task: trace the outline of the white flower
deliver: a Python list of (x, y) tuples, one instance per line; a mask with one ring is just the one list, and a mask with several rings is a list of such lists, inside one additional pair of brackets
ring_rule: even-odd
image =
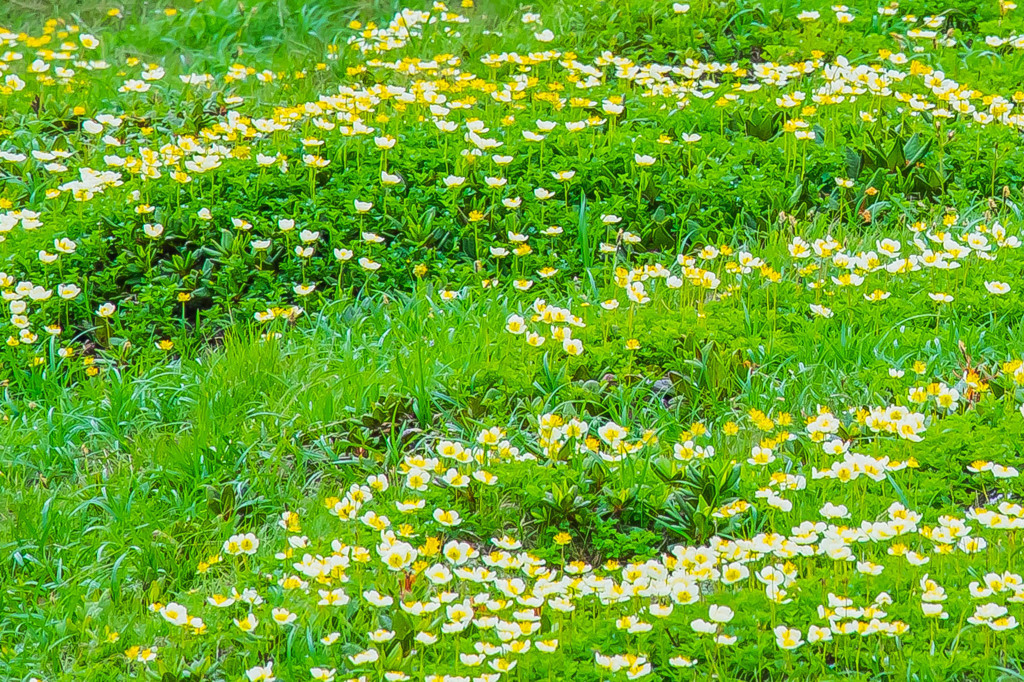
[(734, 613), (732, 609), (726, 606), (714, 605), (713, 603), (709, 608), (709, 618), (716, 623), (728, 623), (733, 619)]
[(249, 682), (273, 682), (277, 679), (273, 674), (273, 662), (269, 660), (265, 666), (255, 666), (247, 670), (246, 673)]
[(833, 315), (833, 311), (829, 308), (822, 305), (815, 304), (811, 304), (810, 309), (815, 315), (826, 318), (831, 318)]

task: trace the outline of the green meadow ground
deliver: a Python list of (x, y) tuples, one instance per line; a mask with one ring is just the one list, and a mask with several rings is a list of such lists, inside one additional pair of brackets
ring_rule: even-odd
[(380, 2), (9, 2), (0, 7), (0, 287), (9, 312), (0, 339), (0, 679), (9, 680), (625, 680), (1022, 680), (1020, 627), (1024, 366), (1022, 216), (1024, 20), (1012, 2), (858, 4), (602, 0), (596, 4), (488, 2), (408, 7)]

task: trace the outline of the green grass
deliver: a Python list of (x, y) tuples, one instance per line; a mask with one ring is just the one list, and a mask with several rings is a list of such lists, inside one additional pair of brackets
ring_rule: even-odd
[[(979, 112), (1020, 102), (1021, 50), (985, 39), (1024, 34), (1020, 11), (995, 2), (906, 2), (890, 17), (868, 2), (850, 5), (855, 22), (841, 25), (827, 2), (696, 2), (683, 14), (666, 2), (603, 0), (595, 4), (479, 2), (381, 56), (345, 47), (370, 22), (383, 27), (403, 7), (385, 2), (81, 2), (13, 0), (0, 7), (0, 25), (20, 33), (1, 49), (23, 52), (1, 75), (17, 74), (25, 87), (0, 94), (0, 151), (29, 159), (0, 161), (0, 219), (18, 218), (0, 244), (0, 286), (11, 315), (0, 357), (0, 678), (14, 680), (258, 680), (269, 661), (278, 680), (699, 680), (1008, 680), (1021, 678), (1019, 542), (1024, 391), (1020, 125), (959, 112), (937, 117), (954, 91)], [(826, 66), (841, 58), (870, 71), (896, 70), (887, 93), (828, 100)], [(80, 66), (66, 85), (29, 73), (31, 61), (68, 62), (45, 51), (87, 32), (108, 69)], [(85, 169), (120, 171), (122, 180), (82, 202), (62, 185)], [(221, 145), (221, 168), (203, 173), (186, 136)], [(386, 87), (444, 94), (448, 112), (383, 94)], [(758, 75), (765, 62), (804, 65), (810, 72), (781, 83)], [(118, 91), (152, 62), (166, 70), (145, 93)], [(104, 114), (118, 115), (117, 145), (86, 129)], [(560, 56), (494, 65), (486, 56), (549, 50)], [(481, 553), (464, 565), (495, 576), (460, 574), (451, 542)], [(910, 35), (932, 13), (945, 18), (934, 40)], [(316, 554), (341, 564), (320, 577), (302, 574)], [(240, 555), (224, 543), (252, 532), (260, 548)], [(77, 245), (50, 264), (39, 257), (65, 237)], [(65, 171), (30, 153), (68, 149)], [(292, 127), (261, 137), (253, 121), (274, 118)], [(159, 150), (159, 178), (139, 173), (148, 150)], [(257, 165), (257, 153), (289, 159), (287, 171)], [(644, 83), (625, 70), (634, 65), (669, 74)], [(348, 603), (324, 607), (322, 590), (344, 590)], [(802, 644), (791, 650), (775, 628), (798, 629)], [(526, 78), (523, 99), (491, 97)], [(189, 73), (210, 73), (211, 88), (180, 82)], [(331, 161), (319, 172), (303, 164), (308, 152)], [(331, 105), (321, 95), (375, 91)], [(208, 598), (237, 593), (236, 604), (218, 609)], [(237, 625), (251, 612), (261, 622), (252, 634)], [(65, 301), (55, 291), (68, 282), (82, 291)], [(706, 632), (720, 605), (735, 612)], [(347, 135), (356, 117), (375, 134)], [(931, 105), (919, 114), (900, 92)], [(826, 505), (844, 505), (847, 518), (830, 517)], [(376, 607), (370, 589), (396, 602)], [(928, 82), (937, 70), (956, 85)], [(282, 607), (295, 621), (272, 622)]]

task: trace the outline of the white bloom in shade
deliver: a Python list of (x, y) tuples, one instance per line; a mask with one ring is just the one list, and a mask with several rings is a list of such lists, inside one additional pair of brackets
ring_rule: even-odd
[(58, 286), (58, 294), (62, 300), (70, 300), (77, 297), (81, 290), (76, 284), (63, 284)]
[(305, 154), (302, 158), (304, 164), (314, 168), (324, 168), (330, 165), (331, 161), (314, 154)]
[(727, 565), (722, 569), (721, 580), (724, 584), (733, 584), (749, 578), (749, 570), (743, 563), (735, 562)]
[(825, 518), (848, 518), (849, 514), (848, 509), (843, 505), (836, 505), (828, 501), (818, 512)]
[(974, 615), (967, 619), (970, 624), (978, 625), (989, 624), (989, 622), (1004, 618), (1008, 612), (1006, 607), (993, 603), (986, 603), (975, 607)]
[(860, 561), (856, 563), (856, 570), (862, 574), (876, 576), (883, 572), (884, 566), (867, 561)]
[(365, 213), (372, 209), (374, 203), (354, 200), (354, 204), (355, 210), (359, 213)]
[(386, 643), (395, 637), (395, 632), (393, 631), (383, 629), (379, 629), (372, 632), (368, 635), (371, 640), (376, 643)]
[(567, 354), (575, 356), (582, 354), (583, 350), (583, 345), (581, 341), (577, 339), (570, 339), (572, 338), (563, 340), (563, 349)]
[(930, 562), (930, 558), (916, 552), (910, 551), (912, 552), (908, 552), (906, 556), (908, 563), (915, 566), (919, 566), (924, 565)]
[(1018, 623), (1013, 616), (1004, 617), (998, 618), (988, 622), (987, 624), (993, 631), (1001, 631), (1013, 629), (1017, 627)]
[(382, 184), (387, 185), (395, 185), (400, 184), (402, 180), (400, 176), (396, 174), (392, 174), (382, 171), (381, 174), (381, 180)]
[(465, 182), (466, 178), (462, 176), (449, 175), (445, 177), (444, 176), (443, 181), (444, 185), (449, 188), (458, 187), (462, 186)]
[(507, 318), (506, 325), (506, 330), (511, 333), (517, 335), (525, 333), (527, 330), (525, 319), (517, 314), (512, 314)]
[(997, 464), (993, 464), (991, 471), (995, 478), (1016, 478), (1019, 474), (1018, 470), (1011, 466), (1006, 466)]
[(652, 156), (648, 155), (634, 154), (634, 158), (635, 162), (638, 166), (645, 167), (652, 166), (656, 162), (656, 158)]
[(776, 642), (778, 647), (785, 650), (792, 650), (797, 648), (803, 644), (802, 635), (800, 630), (789, 628), (784, 625), (778, 625), (773, 631), (776, 637)]
[(673, 12), (677, 14), (683, 14), (687, 13), (690, 9), (690, 5), (688, 4), (674, 3), (672, 6)]
[(189, 619), (185, 606), (172, 602), (160, 609), (159, 613), (169, 622), (174, 625), (181, 626), (188, 623)]
[(461, 524), (461, 518), (457, 511), (449, 510), (435, 509), (433, 513), (434, 520), (441, 525), (447, 527), (452, 527)]
[(810, 625), (808, 632), (808, 642), (812, 644), (821, 641), (832, 641), (832, 633), (830, 629), (821, 627), (816, 625)]
[(709, 606), (709, 618), (716, 623), (728, 623), (733, 619), (734, 613), (732, 609), (726, 606), (714, 605)]
[(459, 655), (460, 662), (467, 667), (476, 667), (482, 664), (486, 660), (486, 656), (482, 654), (468, 654), (464, 653)]
[(550, 639), (548, 640), (537, 641), (536, 644), (537, 649), (545, 653), (552, 653), (556, 651), (558, 647), (558, 639)]
[(718, 626), (716, 623), (709, 622), (702, 619), (696, 619), (691, 622), (691, 627), (695, 632), (703, 634), (713, 634), (717, 632)]
[(826, 318), (831, 318), (833, 315), (833, 311), (829, 308), (821, 305), (815, 304), (810, 304), (810, 309), (815, 315)]
[(274, 608), (272, 611), (272, 618), (278, 625), (285, 625), (292, 624), (297, 618), (297, 614), (291, 612), (284, 608)]
[(822, 443), (822, 448), (825, 453), (832, 455), (840, 455), (848, 451), (849, 447), (849, 442), (837, 438), (833, 438)]
[(369, 649), (349, 656), (349, 660), (355, 665), (361, 665), (365, 663), (375, 663), (379, 658), (379, 654), (377, 650), (373, 649)]
[(550, 42), (554, 39), (554, 35), (552, 31), (548, 29), (542, 31), (534, 34), (535, 39), (541, 42)]
[(432, 645), (438, 641), (438, 637), (432, 633), (421, 631), (416, 635), (415, 639), (417, 642), (426, 646)]
[(985, 284), (986, 289), (991, 293), (995, 295), (1003, 295), (1010, 292), (1011, 288), (1010, 285), (1004, 282), (996, 281), (986, 281)]
[(269, 661), (263, 666), (255, 666), (246, 671), (246, 676), (250, 682), (275, 682), (276, 678), (273, 674), (273, 661)]
[(392, 597), (381, 594), (375, 590), (363, 591), (363, 598), (372, 605), (379, 608), (390, 606), (392, 605), (394, 601)]
[(760, 490), (756, 495), (764, 498), (769, 506), (787, 513), (791, 511), (793, 506), (791, 501), (777, 494), (776, 492), (770, 490), (764, 495), (760, 495)]
[(254, 533), (232, 535), (229, 539), (224, 542), (223, 551), (230, 555), (237, 555), (242, 554), (251, 555), (255, 554), (258, 549), (260, 542), (258, 538)]

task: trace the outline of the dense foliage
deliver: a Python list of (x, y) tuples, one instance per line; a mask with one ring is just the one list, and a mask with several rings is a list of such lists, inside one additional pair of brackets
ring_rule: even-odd
[(53, 7), (55, 19), (21, 3), (0, 9), (0, 289), (10, 314), (0, 361), (3, 389), (0, 459), (0, 677), (19, 680), (341, 680), (906, 679), (1014, 680), (1024, 676), (1017, 615), (1024, 597), (1016, 534), (1024, 525), (1019, 474), (1024, 418), (1021, 231), (1024, 23), (1012, 1), (835, 6), (819, 3), (602, 1), (592, 6), (494, 4), (414, 7), (204, 0), (185, 4)]

